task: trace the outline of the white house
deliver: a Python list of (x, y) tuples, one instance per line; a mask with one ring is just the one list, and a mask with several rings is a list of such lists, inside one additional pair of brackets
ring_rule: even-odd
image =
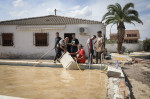
[[(71, 40), (71, 34), (75, 34), (81, 44), (83, 44), (87, 55), (88, 55), (86, 46), (86, 42), (89, 37), (93, 35), (96, 35), (97, 31), (101, 30), (103, 32), (101, 33), (106, 33), (105, 27), (102, 23), (98, 21), (82, 19), (67, 17), (52, 15), (47, 15), (49, 16), (36, 17), (20, 19), (15, 20), (3, 21), (0, 22), (0, 58), (38, 58), (46, 52), (54, 47), (55, 33), (58, 32), (60, 33), (60, 37), (65, 38), (63, 37), (69, 36)], [(55, 55), (55, 51), (54, 50), (50, 52), (43, 58), (49, 58)]]

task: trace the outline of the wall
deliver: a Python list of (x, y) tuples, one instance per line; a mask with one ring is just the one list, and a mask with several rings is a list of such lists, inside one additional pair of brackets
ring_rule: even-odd
[[(143, 47), (142, 44), (138, 43), (139, 44), (123, 44), (123, 46), (127, 49), (125, 50), (134, 51), (142, 51), (143, 50), (142, 47)], [(106, 44), (106, 47), (109, 52), (117, 52), (117, 44)]]
[[(105, 32), (105, 26), (104, 28), (103, 24), (76, 24), (74, 25), (66, 25), (66, 28), (62, 30), (51, 30), (33, 31), (30, 30), (26, 31), (22, 31), (15, 29), (18, 27), (15, 25), (0, 25), (0, 34), (3, 33), (13, 33), (14, 37), (14, 46), (7, 47), (0, 45), (0, 58), (38, 58), (42, 55), (47, 51), (53, 48), (54, 47), (55, 33), (58, 32), (60, 33), (60, 37), (64, 38), (64, 33), (76, 33), (76, 38), (78, 38), (80, 42), (80, 43), (84, 45), (84, 48), (86, 52), (86, 55), (88, 55), (86, 46), (86, 42), (90, 35), (96, 35), (97, 31), (101, 30), (104, 34)], [(33, 33), (39, 33), (37, 32), (41, 33), (40, 32), (46, 33), (45, 32), (49, 33), (49, 46), (43, 47), (38, 47), (33, 44)], [(88, 28), (88, 35), (80, 35), (79, 30), (80, 27), (84, 27)], [(53, 50), (44, 57), (47, 58), (51, 58), (55, 55), (55, 51)]]

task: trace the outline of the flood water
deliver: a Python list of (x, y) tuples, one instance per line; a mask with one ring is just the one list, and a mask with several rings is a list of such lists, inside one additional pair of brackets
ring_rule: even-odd
[(106, 97), (107, 76), (105, 73), (100, 73), (100, 70), (85, 70), (82, 72), (78, 70), (66, 70), (62, 68), (39, 67), (21, 66), (14, 66), (0, 65), (0, 95), (4, 95), (18, 97), (36, 99), (105, 99)]

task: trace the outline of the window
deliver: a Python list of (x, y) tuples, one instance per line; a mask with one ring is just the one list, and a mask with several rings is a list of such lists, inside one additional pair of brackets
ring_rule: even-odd
[(131, 34), (127, 34), (127, 37), (131, 37)]
[(129, 43), (133, 43), (133, 40), (129, 40)]
[(128, 40), (124, 40), (124, 43), (128, 43)]
[(132, 37), (137, 37), (137, 34), (132, 34)]
[(137, 40), (133, 40), (133, 43), (137, 43)]
[(48, 34), (46, 33), (35, 33), (35, 46), (48, 46)]
[(13, 34), (11, 33), (2, 33), (2, 46), (13, 46), (14, 45), (13, 42)]
[(137, 34), (127, 34), (127, 37), (137, 37)]

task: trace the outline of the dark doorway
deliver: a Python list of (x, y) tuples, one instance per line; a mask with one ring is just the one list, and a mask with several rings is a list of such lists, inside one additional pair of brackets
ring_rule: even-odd
[[(69, 43), (71, 43), (72, 39), (72, 35), (76, 33), (64, 33), (64, 38), (67, 37), (69, 37)], [(67, 48), (68, 52), (71, 52), (71, 45), (68, 45)]]

